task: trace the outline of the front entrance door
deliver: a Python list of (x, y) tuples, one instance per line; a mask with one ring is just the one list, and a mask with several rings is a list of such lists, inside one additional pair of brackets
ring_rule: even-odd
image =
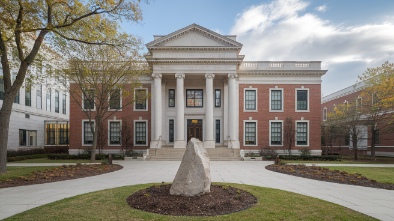
[(202, 120), (196, 119), (188, 119), (187, 122), (187, 143), (193, 137), (199, 139), (201, 142), (202, 140)]

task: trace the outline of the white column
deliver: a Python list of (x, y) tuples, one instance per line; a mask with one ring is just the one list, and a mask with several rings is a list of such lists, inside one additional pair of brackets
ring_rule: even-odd
[(206, 84), (206, 101), (205, 106), (206, 104), (205, 111), (205, 132), (204, 147), (207, 148), (215, 148), (214, 133), (213, 107), (213, 103), (214, 103), (213, 99), (214, 95), (213, 90), (213, 80), (215, 76), (214, 74), (205, 74)]
[(229, 128), (228, 135), (230, 139), (229, 138), (228, 147), (231, 148), (239, 148), (240, 146), (239, 142), (237, 138), (238, 137), (236, 133), (238, 133), (237, 127), (238, 123), (237, 124), (238, 119), (237, 112), (237, 105), (236, 98), (237, 100), (236, 92), (237, 94), (236, 87), (236, 82), (237, 74), (228, 74), (228, 91), (229, 89), (228, 96), (228, 118), (229, 116), (228, 121)]
[(160, 74), (151, 74), (154, 79), (154, 92), (153, 96), (155, 104), (154, 115), (154, 132), (152, 137), (151, 148), (161, 148), (162, 130), (162, 113), (163, 115), (162, 106), (162, 85), (161, 81), (162, 79), (162, 75)]
[(184, 106), (185, 108), (184, 101), (184, 82), (185, 74), (175, 74), (176, 82), (176, 89), (175, 100), (176, 98), (175, 104), (176, 108), (175, 131), (175, 137), (174, 148), (186, 148), (186, 142), (184, 136)]

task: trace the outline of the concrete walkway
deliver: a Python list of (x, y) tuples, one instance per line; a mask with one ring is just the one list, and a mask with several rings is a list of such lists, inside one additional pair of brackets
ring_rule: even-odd
[[(394, 220), (394, 191), (326, 182), (302, 178), (269, 171), (265, 169), (266, 165), (271, 164), (271, 162), (253, 161), (211, 161), (211, 176), (213, 182), (218, 182), (239, 183), (279, 189), (302, 194), (338, 204), (382, 220)], [(125, 167), (122, 170), (97, 176), (51, 183), (0, 189), (0, 220), (32, 208), (73, 196), (85, 193), (128, 185), (158, 182), (172, 182), (180, 164), (180, 161), (121, 161), (118, 163)]]

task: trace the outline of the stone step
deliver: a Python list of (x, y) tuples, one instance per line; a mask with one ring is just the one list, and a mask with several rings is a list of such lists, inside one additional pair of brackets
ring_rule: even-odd
[[(166, 161), (181, 161), (185, 152), (186, 148), (172, 148), (168, 146), (157, 149), (149, 149), (149, 153), (146, 159), (147, 160), (157, 160), (157, 161), (161, 160)], [(242, 160), (239, 149), (230, 149), (226, 147), (220, 147), (216, 148), (211, 148), (207, 149), (208, 155), (211, 161), (237, 161)]]

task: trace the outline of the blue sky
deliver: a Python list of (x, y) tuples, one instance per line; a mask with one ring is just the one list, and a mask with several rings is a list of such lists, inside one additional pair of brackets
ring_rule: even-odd
[(244, 45), (241, 54), (246, 55), (245, 60), (253, 61), (258, 60), (269, 61), (296, 60), (317, 60), (322, 61), (322, 67), (329, 71), (323, 76), (322, 91), (323, 95), (327, 95), (341, 89), (354, 84), (358, 80), (357, 76), (362, 74), (367, 68), (379, 66), (385, 61), (394, 62), (394, 0), (389, 0), (259, 0), (150, 0), (148, 4), (141, 3), (144, 20), (137, 24), (124, 24), (123, 29), (128, 32), (141, 36), (145, 44), (153, 40), (153, 35), (165, 35), (194, 23), (200, 25), (224, 35), (232, 34), (237, 36), (237, 40)]

